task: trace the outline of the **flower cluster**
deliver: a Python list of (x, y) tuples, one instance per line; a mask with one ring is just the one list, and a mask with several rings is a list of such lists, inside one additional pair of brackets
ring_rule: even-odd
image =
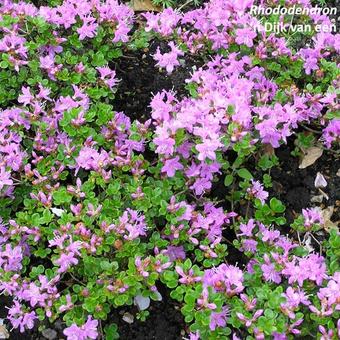
[[(320, 141), (331, 149), (339, 140), (340, 130), (337, 99), (339, 80), (335, 54), (339, 52), (338, 35), (323, 32), (312, 37), (308, 48), (297, 47), (283, 36), (261, 32), (261, 19), (251, 15), (252, 0), (211, 0), (202, 7), (183, 13), (170, 8), (157, 13), (144, 13), (138, 17), (131, 8), (114, 0), (58, 1), (59, 5), (37, 7), (22, 1), (5, 0), (0, 8), (0, 192), (0, 293), (9, 297), (7, 321), (22, 333), (62, 319), (63, 334), (68, 340), (107, 339), (117, 338), (116, 325), (109, 322), (113, 310), (139, 302), (163, 299), (158, 287), (165, 284), (172, 298), (179, 302), (192, 339), (232, 338), (279, 339), (316, 334), (322, 339), (335, 339), (339, 332), (340, 292), (339, 232), (332, 228), (321, 242), (313, 231), (323, 228), (327, 222), (317, 207), (303, 209), (300, 216), (289, 226), (284, 216), (285, 204), (272, 196), (270, 174), (275, 152), (299, 129), (322, 130)], [(141, 48), (145, 54), (150, 41), (159, 44), (149, 66), (167, 70), (159, 75), (170, 80), (174, 69), (180, 73), (189, 59), (198, 63), (184, 84), (178, 84), (179, 92), (160, 88), (150, 99), (150, 115), (138, 117), (117, 110), (118, 94), (130, 68), (121, 70), (120, 58)], [(327, 18), (312, 14), (310, 20), (316, 24), (329, 22)], [(292, 1), (287, 4), (311, 7), (310, 1)], [(291, 227), (289, 237), (281, 232)]]

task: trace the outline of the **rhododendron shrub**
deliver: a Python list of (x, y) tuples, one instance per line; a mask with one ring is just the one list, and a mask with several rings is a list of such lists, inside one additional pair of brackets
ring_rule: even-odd
[[(142, 297), (158, 301), (162, 298), (158, 288), (164, 284), (178, 303), (190, 331), (189, 339), (254, 338), (288, 339), (300, 336), (336, 339), (340, 332), (339, 314), (340, 310), (340, 235), (337, 229), (330, 229), (319, 249), (310, 247), (308, 240), (326, 226), (319, 209), (306, 207), (289, 227), (285, 218), (285, 205), (268, 193), (272, 184), (269, 170), (280, 162), (274, 152), (300, 129), (309, 125), (322, 131), (318, 142), (326, 148), (334, 148), (339, 140), (338, 90), (339, 76), (335, 57), (339, 50), (339, 35), (323, 32), (308, 36), (310, 47), (298, 47), (295, 40), (261, 31), (260, 17), (250, 15), (251, 1), (213, 0), (201, 8), (183, 14), (171, 8), (159, 13), (144, 13), (137, 19), (131, 8), (114, 0), (66, 0), (57, 6), (36, 7), (28, 3), (5, 0), (0, 9), (0, 293), (9, 297), (7, 322), (23, 333), (36, 327), (42, 330), (46, 324), (62, 320), (65, 339), (114, 339), (118, 337), (116, 325), (109, 322), (110, 316), (120, 306), (130, 306)], [(123, 80), (118, 77), (118, 61), (127, 53), (163, 39), (169, 50), (158, 49), (151, 55), (156, 71), (166, 75), (182, 70), (188, 56), (199, 62), (183, 85), (184, 93), (161, 89), (150, 98), (150, 116), (135, 120), (115, 108), (115, 96)], [(214, 185), (226, 186), (228, 194), (222, 202), (210, 194)], [(313, 15), (307, 19), (313, 23), (327, 23), (328, 18)], [(309, 1), (287, 1), (287, 5), (310, 6)], [(229, 261), (229, 254), (240, 254), (239, 261)], [(291, 237), (282, 233), (282, 226), (291, 228)]]

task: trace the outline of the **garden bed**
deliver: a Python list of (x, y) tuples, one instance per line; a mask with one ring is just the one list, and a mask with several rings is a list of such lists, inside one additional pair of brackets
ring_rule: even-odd
[[(168, 8), (158, 13), (134, 12), (128, 5), (114, 1), (52, 1), (6, 2), (0, 8), (0, 321), (0, 338), (88, 340), (93, 339), (246, 339), (291, 339), (296, 338), (334, 340), (340, 337), (339, 307), (340, 295), (340, 204), (339, 35), (335, 33), (297, 32), (293, 34), (260, 32), (264, 21), (275, 23), (278, 19), (275, 15), (251, 16), (252, 1), (211, 0), (196, 8), (196, 3), (184, 4), (182, 12)], [(331, 25), (327, 18), (310, 13), (304, 16), (283, 16), (282, 22)], [(313, 6), (301, 1), (287, 1), (286, 6)], [(263, 6), (276, 7), (269, 2)]]

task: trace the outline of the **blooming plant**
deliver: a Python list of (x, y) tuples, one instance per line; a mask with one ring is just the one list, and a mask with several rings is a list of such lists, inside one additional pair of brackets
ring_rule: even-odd
[[(339, 52), (339, 35), (325, 32), (307, 35), (310, 47), (298, 48), (295, 39), (261, 30), (261, 18), (251, 15), (252, 0), (212, 0), (200, 8), (185, 13), (169, 8), (159, 13), (144, 13), (137, 19), (131, 8), (114, 0), (66, 0), (39, 7), (20, 1), (4, 0), (0, 8), (0, 292), (10, 298), (7, 321), (22, 333), (62, 319), (63, 335), (68, 340), (105, 338), (110, 340), (118, 337), (116, 325), (109, 321), (114, 310), (146, 299), (161, 300), (160, 285), (166, 286), (172, 299), (179, 304), (192, 339), (290, 339), (300, 335), (308, 338), (333, 339), (340, 337), (340, 235), (337, 229), (331, 229), (318, 249), (307, 242), (326, 225), (318, 208), (307, 208), (288, 226), (284, 203), (272, 195), (270, 169), (280, 163), (274, 152), (296, 133), (299, 145), (319, 143), (326, 149), (335, 148), (340, 137), (339, 95), (339, 73), (335, 55)], [(150, 98), (150, 116), (136, 120), (116, 109), (116, 95), (121, 85), (118, 62), (129, 52), (148, 48), (150, 41), (166, 43), (168, 51), (159, 48), (151, 55), (156, 71), (167, 75), (179, 71), (189, 57), (200, 62), (183, 84), (184, 94), (162, 88)], [(300, 133), (305, 125), (320, 129), (322, 136), (309, 138)], [(225, 186), (226, 194), (222, 202), (212, 195), (214, 185)], [(315, 24), (328, 22), (329, 18), (313, 15), (307, 20)], [(309, 1), (289, 1), (285, 5), (311, 6)], [(236, 251), (240, 256), (239, 261), (229, 261), (227, 256)], [(144, 321), (150, 312), (141, 309), (137, 318)], [(290, 227), (290, 237), (282, 233), (283, 227)]]

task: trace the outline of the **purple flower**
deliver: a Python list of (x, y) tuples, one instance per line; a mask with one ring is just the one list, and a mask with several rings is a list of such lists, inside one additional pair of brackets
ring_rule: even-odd
[(228, 316), (230, 312), (228, 307), (227, 306), (223, 306), (221, 312), (212, 312), (210, 318), (210, 322), (209, 327), (211, 331), (213, 331), (218, 327), (222, 327), (222, 328), (226, 326), (226, 321)]
[(195, 146), (199, 154), (197, 157), (199, 160), (203, 161), (208, 158), (208, 159), (215, 160), (216, 156), (215, 152), (218, 148), (223, 146), (223, 144), (217, 140), (205, 139), (202, 143)]
[(83, 147), (80, 151), (78, 156), (76, 159), (77, 165), (77, 169), (82, 168), (86, 170), (92, 170), (99, 171), (107, 166), (110, 162), (109, 157), (107, 152), (103, 150), (100, 153), (96, 150), (90, 147)]
[(302, 209), (302, 213), (304, 218), (304, 225), (306, 228), (310, 228), (311, 227), (315, 224), (324, 224), (323, 219), (319, 209), (317, 208), (308, 208), (306, 209)]
[(22, 247), (18, 246), (12, 247), (12, 245), (8, 243), (7, 243), (4, 250), (0, 252), (0, 268), (1, 268), (5, 271), (17, 271), (21, 270), (22, 267), (23, 253)]
[(282, 274), (287, 275), (289, 284), (294, 284), (292, 283), (297, 282), (301, 288), (304, 282), (304, 281), (308, 279), (312, 281), (315, 281), (317, 285), (322, 285), (323, 280), (327, 278), (325, 261), (323, 257), (316, 254), (311, 254), (307, 257), (303, 258), (299, 258), (295, 257), (292, 261), (284, 263), (285, 267), (282, 271)]
[(266, 242), (270, 244), (273, 244), (275, 240), (277, 240), (280, 236), (280, 232), (277, 230), (270, 230), (263, 226), (260, 226), (260, 231), (262, 235), (261, 239), (262, 239), (263, 242)]
[(34, 98), (30, 92), (30, 88), (28, 87), (23, 86), (22, 89), (22, 93), (18, 98), (18, 102), (23, 104), (25, 106), (29, 104), (32, 104), (32, 101)]
[[(237, 312), (236, 314), (239, 320), (243, 322), (248, 329), (263, 313), (263, 311), (262, 309), (258, 309), (254, 314), (252, 318), (248, 318), (244, 315), (241, 313)], [(262, 337), (261, 339), (263, 339)]]
[(317, 295), (321, 302), (322, 300), (327, 301), (327, 305), (330, 307), (335, 306), (335, 310), (340, 310), (340, 272), (335, 272), (329, 279), (329, 280), (326, 287), (320, 289)]
[(153, 30), (158, 33), (159, 33), (163, 36), (167, 36), (173, 33), (175, 28), (181, 17), (181, 15), (171, 8), (167, 8), (159, 13), (155, 14), (150, 12), (146, 13), (143, 13), (143, 15), (147, 20), (147, 24), (145, 30), (148, 32)]
[(175, 266), (175, 269), (176, 271), (180, 276), (179, 282), (183, 284), (189, 285), (195, 283), (195, 282), (199, 282), (203, 279), (199, 276), (195, 276), (193, 269), (189, 269), (188, 274), (186, 274), (180, 266)]
[(211, 181), (205, 178), (197, 178), (192, 186), (190, 186), (190, 189), (194, 190), (196, 195), (201, 195), (207, 190), (211, 189), (212, 185)]
[(36, 313), (33, 311), (28, 313), (23, 311), (22, 307), (18, 301), (14, 299), (14, 305), (9, 309), (7, 317), (13, 326), (14, 329), (19, 328), (20, 332), (24, 333), (26, 329), (32, 329), (34, 326), (34, 322), (37, 318)]
[(280, 275), (275, 268), (275, 264), (270, 262), (270, 260), (267, 254), (265, 254), (264, 257), (265, 263), (261, 265), (261, 269), (263, 273), (264, 279), (270, 282), (274, 282), (278, 284), (281, 282), (281, 277)]
[(98, 26), (98, 25), (95, 20), (95, 18), (89, 16), (87, 17), (83, 17), (83, 24), (79, 29), (78, 27), (77, 32), (79, 35), (79, 40), (84, 40), (87, 36), (88, 38), (92, 38), (95, 36), (96, 32), (95, 32)]
[(157, 49), (156, 54), (153, 55), (154, 60), (158, 61), (157, 62), (156, 66), (160, 67), (161, 68), (166, 68), (166, 70), (169, 74), (173, 72), (175, 66), (179, 66), (180, 64), (178, 60), (177, 61), (178, 56), (182, 56), (185, 54), (176, 46), (175, 46), (174, 42), (170, 41), (168, 45), (171, 49), (171, 51), (167, 53), (161, 54), (159, 47)]
[(179, 170), (183, 169), (183, 165), (179, 162), (179, 158), (178, 156), (174, 157), (175, 158), (165, 160), (164, 165), (161, 171), (166, 173), (168, 177), (173, 177), (175, 174), (176, 170)]
[(71, 252), (66, 254), (65, 253), (61, 254), (59, 258), (55, 261), (56, 264), (60, 266), (59, 270), (58, 268), (58, 273), (63, 273), (67, 271), (72, 265), (77, 265), (78, 263), (78, 259), (76, 259), (75, 254)]
[(252, 237), (253, 235), (253, 230), (256, 226), (253, 219), (251, 219), (245, 224), (241, 223), (239, 227), (241, 233), (238, 234), (238, 236), (243, 236)]
[(288, 287), (285, 293), (281, 295), (286, 298), (286, 302), (281, 304), (281, 307), (290, 318), (294, 320), (295, 316), (294, 310), (298, 309), (300, 304), (303, 304), (309, 307), (310, 303), (308, 299), (303, 290), (297, 289), (292, 288), (294, 287)]
[(263, 205), (268, 197), (268, 192), (263, 189), (263, 185), (258, 181), (256, 181), (252, 180), (252, 185), (251, 187), (247, 189), (247, 192), (250, 197), (254, 197), (260, 200), (262, 204)]
[(340, 139), (340, 119), (334, 119), (330, 121), (328, 125), (323, 131), (322, 139), (327, 147), (328, 148), (330, 148), (332, 143)]
[(313, 57), (308, 57), (310, 58), (306, 58), (304, 64), (305, 71), (307, 75), (310, 75), (312, 71), (317, 70), (319, 69), (318, 64), (317, 66), (318, 61), (317, 59)]
[(200, 298), (197, 299), (197, 303), (200, 308), (205, 308), (213, 310), (217, 308), (216, 304), (214, 303), (210, 303), (209, 300), (209, 293), (207, 288), (205, 287), (203, 287), (203, 290), (201, 295)]
[(84, 324), (80, 327), (75, 324), (73, 324), (69, 327), (65, 328), (63, 332), (64, 334), (67, 338), (67, 340), (82, 340), (93, 339), (97, 339), (98, 335), (97, 326), (98, 328), (98, 322), (97, 320), (93, 320), (91, 315), (89, 315), (87, 320), (85, 324)]
[(236, 38), (235, 40), (239, 45), (244, 44), (249, 47), (252, 47), (253, 45), (253, 39), (257, 36), (256, 32), (255, 32), (249, 28), (243, 28), (241, 29), (237, 29), (236, 32)]
[(234, 266), (225, 264), (221, 264), (221, 265), (217, 267), (212, 269), (206, 270), (203, 279), (203, 283), (205, 286), (209, 286), (213, 287), (216, 291), (220, 292), (224, 292), (230, 297), (243, 291), (244, 288), (243, 283), (243, 275), (242, 271), (238, 268)]
[(168, 246), (164, 252), (162, 253), (165, 255), (169, 257), (170, 261), (174, 261), (180, 259), (184, 260), (186, 257), (185, 251), (183, 246)]
[(119, 81), (116, 77), (116, 73), (113, 69), (112, 71), (108, 66), (104, 67), (97, 67), (98, 72), (99, 70), (100, 75), (100, 79), (112, 90), (114, 86), (116, 86), (117, 85)]
[(13, 185), (13, 182), (11, 178), (11, 173), (6, 171), (5, 167), (1, 166), (0, 169), (0, 192), (4, 187), (5, 185), (9, 185), (7, 186)]
[(200, 339), (199, 332), (199, 331), (194, 332), (196, 333), (190, 333), (189, 336), (189, 340), (198, 340)]
[(134, 210), (128, 208), (119, 219), (119, 223), (116, 225), (113, 224), (111, 227), (117, 234), (123, 235), (124, 239), (129, 240), (133, 240), (141, 236), (145, 236), (146, 234), (147, 226), (145, 222), (145, 217)]
[(327, 330), (324, 326), (320, 325), (318, 326), (319, 330), (322, 335), (321, 334), (320, 340), (333, 340), (334, 338), (334, 333), (333, 329), (331, 329), (327, 331)]
[(246, 251), (253, 253), (256, 253), (257, 247), (258, 242), (254, 240), (250, 239), (244, 239), (242, 243), (242, 248), (245, 252)]

